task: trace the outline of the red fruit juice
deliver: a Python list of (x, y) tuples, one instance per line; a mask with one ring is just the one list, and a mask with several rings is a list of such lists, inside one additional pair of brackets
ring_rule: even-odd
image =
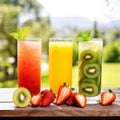
[(36, 94), (40, 92), (41, 75), (41, 40), (37, 40), (39, 39), (35, 40), (32, 40), (18, 41), (18, 59), (17, 57), (18, 63), (18, 87), (24, 87), (28, 89), (31, 93), (32, 94)]

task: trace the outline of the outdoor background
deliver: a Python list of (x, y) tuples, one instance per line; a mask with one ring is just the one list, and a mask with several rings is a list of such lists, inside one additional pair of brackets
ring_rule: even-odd
[(48, 42), (50, 37), (66, 37), (73, 38), (74, 47), (73, 50), (73, 71), (72, 75), (73, 79), (73, 87), (77, 87), (78, 75), (78, 46), (77, 39), (85, 30), (90, 29), (92, 32), (92, 36), (96, 38), (103, 38), (103, 52), (102, 75), (102, 87), (120, 87), (120, 6), (120, 0), (0, 0), (0, 87), (6, 88), (7, 87), (17, 87), (17, 50), (16, 52), (17, 46), (17, 41), (10, 36), (9, 33), (16, 31), (17, 28), (20, 27), (30, 26), (31, 30), (30, 32), (30, 36), (42, 38), (42, 78), (41, 83), (42, 81), (42, 87), (49, 87), (48, 78)]

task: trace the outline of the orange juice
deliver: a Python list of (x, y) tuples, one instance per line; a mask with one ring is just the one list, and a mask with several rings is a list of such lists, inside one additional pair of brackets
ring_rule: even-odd
[(58, 91), (59, 86), (63, 84), (65, 81), (66, 83), (66, 84), (71, 86), (72, 84), (72, 41), (68, 40), (62, 40), (50, 39), (49, 46), (49, 78), (50, 88), (52, 89), (54, 93), (57, 93)]

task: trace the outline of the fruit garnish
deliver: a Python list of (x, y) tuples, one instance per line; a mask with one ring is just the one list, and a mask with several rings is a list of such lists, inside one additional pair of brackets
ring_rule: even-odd
[(78, 106), (81, 106), (79, 107), (84, 108), (86, 106), (87, 100), (86, 96), (85, 96), (81, 94), (76, 94), (74, 97), (74, 99)]
[(40, 105), (42, 101), (42, 94), (39, 93), (35, 95), (32, 95), (31, 100), (30, 102), (33, 107), (35, 107), (40, 106)]
[(93, 63), (97, 60), (97, 55), (95, 51), (91, 49), (89, 49), (82, 51), (82, 52), (80, 56), (80, 59), (84, 61), (82, 62)]
[(72, 92), (72, 89), (70, 87), (66, 86), (65, 82), (64, 84), (60, 86), (58, 90), (58, 94), (56, 100), (56, 104), (59, 105), (65, 102), (66, 102), (66, 101), (70, 96)]
[(27, 89), (23, 87), (20, 87), (16, 89), (13, 94), (13, 103), (18, 107), (27, 107), (29, 104), (31, 99), (31, 95), (28, 89)]
[(74, 97), (77, 93), (78, 92), (72, 92), (70, 96), (67, 101), (67, 105), (70, 106), (74, 105), (75, 104)]
[(88, 41), (92, 38), (91, 33), (91, 31), (90, 30), (86, 30), (80, 37), (78, 37), (77, 41), (82, 42)]
[(44, 107), (48, 106), (49, 105), (55, 100), (55, 96), (52, 90), (46, 90), (48, 89), (41, 91), (42, 97), (42, 101), (41, 106)]
[(116, 98), (116, 94), (110, 89), (107, 91), (105, 91), (101, 93), (101, 104), (104, 106), (112, 104), (115, 100)]
[(9, 34), (15, 39), (21, 41), (25, 40), (25, 39), (28, 35), (30, 32), (30, 27), (26, 26), (28, 27), (21, 28), (23, 29), (18, 28), (16, 32), (13, 32)]
[(83, 69), (84, 75), (88, 78), (95, 78), (99, 76), (99, 65), (95, 63), (90, 63), (92, 64), (86, 64)]

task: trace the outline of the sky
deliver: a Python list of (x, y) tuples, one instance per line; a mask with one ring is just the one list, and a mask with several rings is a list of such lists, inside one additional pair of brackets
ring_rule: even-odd
[(44, 16), (57, 17), (84, 17), (88, 18), (92, 20), (96, 20), (104, 22), (109, 22), (107, 21), (113, 20), (120, 19), (120, 6), (119, 8), (120, 3), (119, 1), (119, 5), (117, 4), (116, 3), (120, 0), (109, 0), (111, 1), (110, 3), (112, 4), (106, 5), (108, 4), (104, 1), (106, 0), (38, 0), (42, 5), (43, 7), (42, 14), (40, 15)]

